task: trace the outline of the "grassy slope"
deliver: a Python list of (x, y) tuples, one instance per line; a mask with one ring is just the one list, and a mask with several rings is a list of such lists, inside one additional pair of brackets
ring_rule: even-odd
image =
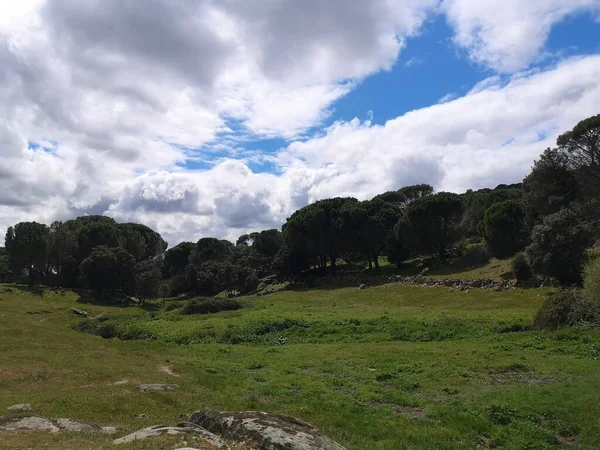
[[(600, 380), (600, 334), (599, 330), (571, 329), (554, 332), (501, 332), (528, 323), (543, 299), (544, 290), (497, 292), (476, 291), (451, 293), (443, 289), (384, 286), (363, 291), (349, 289), (285, 292), (248, 300), (253, 307), (209, 316), (183, 317), (174, 311), (167, 313), (77, 304), (75, 294), (44, 293), (41, 297), (12, 287), (13, 292), (0, 292), (0, 411), (15, 403), (31, 402), (40, 415), (88, 420), (104, 425), (120, 425), (128, 431), (155, 424), (176, 424), (180, 414), (204, 407), (224, 409), (259, 409), (288, 413), (310, 421), (351, 450), (384, 449), (470, 449), (474, 448), (541, 449), (562, 448), (557, 436), (577, 435), (582, 448), (600, 448), (598, 428)], [(106, 340), (76, 332), (69, 327), (79, 320), (69, 311), (72, 306), (86, 309), (93, 315), (108, 311), (117, 327), (134, 325), (154, 333), (156, 341)], [(111, 448), (109, 436), (13, 434), (0, 438), (0, 448), (79, 449)], [(178, 393), (139, 394), (135, 389), (136, 383), (169, 382), (182, 386)], [(265, 332), (264, 323), (279, 323), (284, 319), (304, 320), (306, 326)], [(215, 332), (209, 343), (178, 345), (171, 342), (188, 336), (205, 335), (207, 330)], [(247, 338), (251, 344), (229, 345), (224, 337), (231, 326)], [(417, 407), (426, 410), (427, 418), (418, 421), (396, 411), (405, 412)], [(150, 441), (120, 448), (145, 449), (175, 447)], [(285, 346), (270, 345), (283, 335), (288, 340)], [(150, 415), (146, 421), (134, 418), (140, 412)], [(167, 365), (178, 377), (163, 372)], [(111, 384), (126, 379), (128, 384)], [(458, 328), (458, 335), (447, 331)]]

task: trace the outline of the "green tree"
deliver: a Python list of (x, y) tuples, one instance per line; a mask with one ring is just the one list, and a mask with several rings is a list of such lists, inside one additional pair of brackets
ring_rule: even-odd
[(124, 223), (118, 225), (123, 242), (123, 247), (131, 254), (135, 257), (137, 262), (151, 259), (163, 253), (167, 247), (167, 242), (163, 239), (159, 233), (144, 225), (136, 223)]
[(47, 275), (47, 257), (49, 229), (46, 225), (35, 222), (22, 222), (8, 228), (5, 240), (6, 250), (10, 266), (11, 266), (13, 273), (17, 274), (25, 272), (29, 279), (30, 284), (34, 283), (36, 273), (40, 274), (44, 282)]
[(330, 264), (331, 272), (336, 273), (336, 262), (344, 248), (343, 231), (344, 222), (341, 216), (342, 208), (349, 203), (358, 203), (358, 200), (351, 198), (338, 198), (320, 200), (297, 211), (285, 222), (283, 229), (284, 239), (294, 259), (298, 261), (306, 260), (313, 264), (317, 264), (323, 271), (328, 260)]
[(189, 258), (196, 245), (192, 242), (181, 242), (181, 243), (172, 248), (168, 249), (165, 253), (163, 262), (166, 273), (171, 277), (177, 275), (183, 274), (186, 268), (190, 263)]
[(600, 114), (581, 120), (572, 130), (566, 132), (558, 137), (557, 142), (557, 146), (564, 152), (568, 159), (570, 166), (578, 171), (582, 178), (585, 186), (589, 189), (589, 194), (596, 195), (600, 192)]
[(103, 292), (106, 291), (120, 291), (127, 295), (135, 295), (135, 270), (136, 262), (133, 256), (123, 249), (118, 247), (110, 248), (106, 246), (97, 246), (92, 249), (89, 256), (81, 263), (81, 275), (84, 286), (89, 289)]
[(135, 269), (135, 294), (142, 305), (148, 299), (156, 298), (159, 294), (159, 288), (162, 281), (162, 273), (159, 262), (156, 260), (146, 260), (136, 264)]
[(530, 222), (537, 222), (547, 215), (555, 213), (564, 208), (571, 207), (579, 195), (579, 185), (576, 175), (570, 168), (568, 157), (565, 153), (558, 150), (548, 148), (534, 164), (532, 171), (523, 181), (524, 198), (527, 203), (527, 208), (530, 215)]
[(506, 201), (492, 205), (486, 212), (482, 224), (482, 233), (488, 248), (494, 257), (505, 258), (513, 255), (520, 251), (528, 244), (529, 232), (526, 221), (526, 209), (523, 201), (513, 200)]
[(463, 209), (462, 199), (456, 194), (442, 192), (437, 194), (421, 198), (412, 202), (408, 207), (406, 212), (412, 234), (416, 239), (415, 244), (420, 251), (430, 254), (437, 254), (444, 259), (451, 245), (458, 237), (459, 226)]
[(555, 278), (563, 285), (577, 284), (581, 283), (581, 270), (587, 256), (586, 250), (592, 243), (592, 237), (589, 227), (582, 223), (579, 217), (572, 210), (565, 209), (545, 217), (541, 224), (534, 227), (531, 237), (531, 242), (526, 251), (532, 266), (535, 272)]

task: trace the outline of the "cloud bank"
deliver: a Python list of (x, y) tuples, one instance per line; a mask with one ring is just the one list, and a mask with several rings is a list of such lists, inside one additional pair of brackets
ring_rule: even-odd
[[(596, 113), (600, 98), (600, 56), (588, 56), (566, 60), (543, 71), (526, 70), (540, 55), (552, 25), (577, 12), (598, 13), (598, 1), (531, 1), (523, 13), (521, 2), (505, 2), (497, 14), (488, 14), (491, 6), (465, 0), (425, 1), (378, 0), (370, 2), (269, 0), (252, 5), (238, 0), (148, 1), (141, 5), (117, 0), (24, 0), (0, 5), (0, 234), (19, 220), (53, 221), (85, 214), (108, 214), (121, 221), (139, 221), (160, 231), (171, 244), (210, 235), (234, 239), (248, 230), (277, 227), (296, 209), (320, 198), (342, 195), (364, 198), (409, 184), (427, 182), (441, 189), (457, 191), (521, 180), (537, 155), (580, 119)], [(455, 32), (454, 42), (475, 61), (509, 77), (489, 77), (466, 95), (407, 113), (380, 126), (356, 119), (313, 132), (331, 115), (334, 102), (354, 90), (365, 77), (392, 68), (425, 22), (437, 14), (444, 14)], [(287, 143), (276, 153), (244, 151), (244, 142), (267, 137), (284, 138)], [(274, 171), (257, 173), (250, 170), (250, 159), (271, 164)], [(195, 171), (193, 162), (210, 161), (209, 167)]]

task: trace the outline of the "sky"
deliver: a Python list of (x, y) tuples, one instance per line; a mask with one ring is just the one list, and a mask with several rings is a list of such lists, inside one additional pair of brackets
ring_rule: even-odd
[(557, 136), (585, 118), (600, 113), (600, 0), (302, 0), (0, 0), (0, 234), (19, 221), (51, 222), (89, 214), (105, 214), (121, 222), (140, 222), (160, 232), (171, 245), (208, 236), (233, 240), (250, 231), (280, 227), (295, 210), (317, 200), (337, 196), (352, 196), (361, 200), (411, 184), (429, 183), (438, 191), (459, 192), (521, 181), (543, 149), (554, 145)]

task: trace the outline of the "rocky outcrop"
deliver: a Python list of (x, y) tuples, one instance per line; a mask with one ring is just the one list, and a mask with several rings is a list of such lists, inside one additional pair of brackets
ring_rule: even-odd
[(229, 446), (218, 436), (195, 424), (189, 423), (184, 423), (174, 427), (164, 426), (155, 426), (142, 429), (121, 438), (114, 440), (112, 444), (125, 444), (140, 440), (166, 435), (185, 435), (187, 440), (203, 441), (204, 444), (208, 443), (216, 449), (223, 450), (229, 450)]
[(89, 433), (95, 433), (114, 434), (119, 430), (115, 427), (101, 427), (91, 423), (78, 421), (66, 418), (50, 419), (32, 415), (24, 415), (19, 415), (4, 417), (0, 417), (0, 431), (45, 431), (53, 433), (63, 431)]
[(196, 424), (214, 433), (236, 441), (250, 442), (259, 446), (260, 450), (346, 450), (342, 446), (330, 439), (313, 426), (290, 416), (272, 413), (251, 411), (241, 412), (222, 412), (210, 410), (204, 410), (193, 413), (188, 422)]

